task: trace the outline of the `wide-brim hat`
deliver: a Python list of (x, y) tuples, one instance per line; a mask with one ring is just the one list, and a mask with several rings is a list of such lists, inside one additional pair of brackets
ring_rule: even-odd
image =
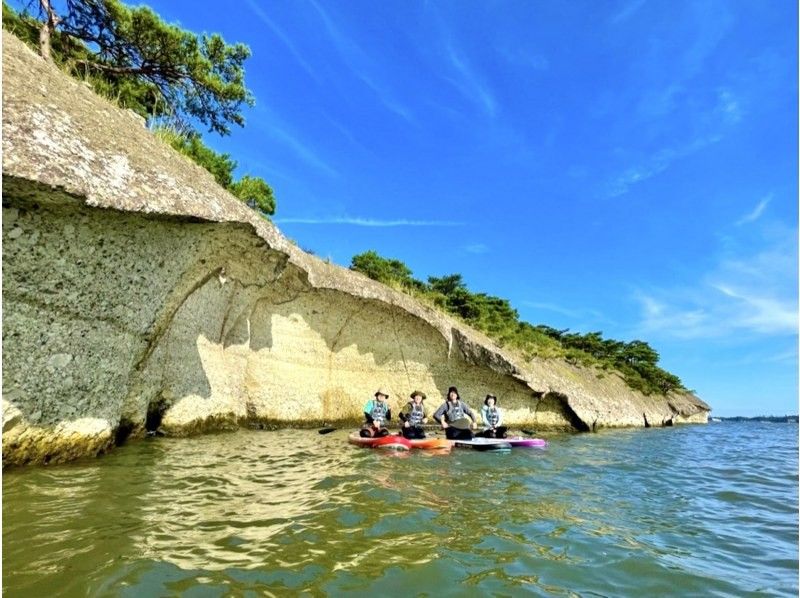
[(411, 393), (410, 398), (412, 398), (412, 399), (416, 396), (421, 396), (424, 401), (427, 398), (425, 393), (419, 390), (416, 390)]
[(487, 394), (484, 400), (484, 404), (488, 405), (488, 401), (490, 398), (495, 400), (495, 404), (497, 404), (497, 397), (493, 394)]
[(387, 398), (391, 395), (386, 391), (384, 387), (379, 387), (376, 392), (374, 396), (378, 396), (379, 394), (387, 397)]

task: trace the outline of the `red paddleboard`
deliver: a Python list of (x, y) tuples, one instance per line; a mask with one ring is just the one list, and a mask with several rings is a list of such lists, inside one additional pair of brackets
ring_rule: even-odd
[(400, 436), (391, 435), (379, 437), (362, 437), (357, 433), (351, 433), (348, 438), (348, 442), (358, 446), (407, 451), (412, 447), (411, 441)]
[(422, 439), (410, 439), (411, 448), (429, 450), (440, 450), (438, 449), (448, 450), (452, 448), (452, 444), (449, 440), (441, 438), (426, 438)]

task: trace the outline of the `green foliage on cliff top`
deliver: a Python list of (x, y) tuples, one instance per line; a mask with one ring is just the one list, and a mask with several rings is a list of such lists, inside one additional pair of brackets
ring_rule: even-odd
[[(41, 20), (24, 13), (17, 16), (9, 6), (4, 6), (4, 24), (8, 18), (7, 28), (29, 43), (33, 42), (46, 59), (54, 59), (73, 73), (97, 79), (131, 103), (131, 107), (147, 117), (168, 116), (184, 130), (194, 130), (194, 122), (206, 125), (210, 131), (227, 135), (232, 124), (243, 126), (242, 108), (255, 102), (244, 82), (244, 63), (251, 53), (245, 44), (227, 44), (219, 34), (196, 34), (165, 22), (147, 6), (130, 7), (117, 0), (67, 0), (56, 8), (50, 0), (33, 4)], [(53, 11), (52, 27), (42, 27), (48, 20), (48, 11)], [(50, 53), (42, 42), (42, 34), (49, 38)]]
[[(227, 45), (219, 35), (197, 35), (164, 22), (147, 6), (128, 7), (117, 0), (68, 0), (56, 28), (50, 36), (51, 59), (66, 72), (88, 83), (95, 92), (123, 107), (132, 110), (152, 123), (161, 123), (155, 133), (177, 150), (211, 172), (217, 182), (251, 207), (269, 215), (274, 214), (276, 205), (272, 189), (263, 179), (247, 174), (237, 181), (232, 180), (236, 163), (229, 155), (216, 153), (205, 145), (193, 123), (205, 123), (213, 133), (228, 134), (230, 124), (244, 125), (241, 106), (254, 104), (252, 96), (245, 86), (243, 64), (251, 51), (243, 44)], [(36, 50), (40, 50), (40, 31), (44, 22), (27, 13), (17, 13), (3, 1), (3, 26)]]
[(275, 199), (271, 187), (261, 178), (247, 174), (237, 181), (233, 180), (233, 172), (237, 165), (236, 161), (232, 160), (229, 154), (216, 152), (204, 144), (197, 133), (181, 134), (169, 128), (163, 127), (155, 130), (156, 135), (169, 144), (175, 149), (209, 171), (214, 177), (218, 184), (246, 203), (252, 208), (256, 209), (264, 214), (271, 215), (275, 212)]
[(518, 312), (510, 304), (508, 300), (483, 293), (473, 293), (467, 287), (460, 274), (428, 278), (427, 283), (415, 279), (411, 270), (402, 261), (380, 257), (374, 250), (352, 257), (351, 269), (410, 294), (445, 311), (486, 334), (501, 346), (510, 347), (520, 352), (528, 359), (537, 356), (547, 358), (562, 358), (573, 364), (592, 365), (608, 370), (618, 370), (629, 386), (646, 394), (656, 393), (662, 394), (672, 390), (686, 390), (678, 377), (658, 367), (659, 354), (646, 343), (638, 340), (627, 343), (603, 338), (601, 331), (581, 334), (520, 321)]

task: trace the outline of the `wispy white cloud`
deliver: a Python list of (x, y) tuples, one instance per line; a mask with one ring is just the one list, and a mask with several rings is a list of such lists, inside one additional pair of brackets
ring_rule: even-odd
[(641, 303), (643, 320), (642, 327), (648, 331), (668, 330), (678, 337), (704, 336), (709, 334), (711, 316), (704, 307), (678, 307), (641, 292), (637, 292), (636, 299)]
[(758, 203), (752, 211), (744, 216), (736, 222), (737, 227), (741, 225), (754, 222), (760, 218), (773, 198), (772, 193), (759, 201)]
[(645, 0), (634, 0), (625, 4), (620, 11), (613, 15), (610, 20), (610, 24), (616, 25), (625, 21), (638, 11), (645, 2)]
[(345, 35), (338, 28), (325, 10), (314, 0), (309, 0), (310, 4), (314, 7), (323, 23), (329, 35), (341, 53), (346, 54), (353, 52), (361, 52), (359, 48)]
[(621, 174), (616, 177), (608, 186), (607, 197), (612, 198), (626, 194), (632, 185), (652, 177), (666, 170), (673, 159), (656, 156), (647, 163), (631, 167)]
[(728, 357), (722, 356), (717, 360), (715, 360), (715, 366), (727, 368), (732, 368), (751, 367), (755, 365), (776, 364), (796, 364), (798, 357), (797, 345), (792, 342), (790, 338), (784, 341), (772, 342), (768, 347), (758, 346), (754, 348), (746, 353), (737, 353)]
[(640, 332), (689, 339), (733, 337), (740, 338), (798, 335), (797, 260), (797, 231), (795, 230), (753, 255), (721, 259), (713, 270), (699, 280), (697, 286), (668, 289), (638, 290), (634, 297), (641, 307)]
[(626, 194), (633, 185), (653, 177), (667, 170), (674, 161), (685, 158), (721, 140), (721, 135), (700, 136), (680, 147), (665, 147), (635, 166), (631, 167), (610, 181), (606, 190), (606, 197), (613, 198)]
[(301, 142), (296, 134), (283, 127), (273, 120), (273, 121), (260, 127), (286, 146), (299, 158), (307, 164), (329, 176), (335, 178), (339, 177), (339, 172), (329, 165), (316, 154), (312, 149)]
[(320, 81), (317, 71), (303, 58), (292, 41), (274, 21), (272, 21), (260, 5), (253, 0), (246, 0), (248, 6), (258, 17), (289, 50), (292, 55), (295, 59), (310, 76), (318, 82)]
[(762, 362), (769, 363), (792, 363), (796, 364), (798, 360), (798, 352), (796, 344), (794, 347), (787, 350), (768, 355), (761, 359)]
[[(635, 89), (617, 93), (605, 92), (596, 100), (593, 112), (603, 118), (617, 114), (622, 107), (629, 106), (632, 114), (619, 127), (632, 158), (609, 178), (605, 196), (616, 197), (627, 193), (633, 185), (649, 179), (669, 169), (675, 161), (686, 157), (720, 140), (744, 118), (748, 92), (741, 85), (737, 87), (710, 85), (714, 78), (708, 64), (730, 32), (735, 21), (727, 4), (721, 0), (709, 0), (676, 6), (680, 25), (664, 30), (658, 29), (629, 67), (639, 75), (640, 83)], [(624, 21), (641, 8), (645, 2), (634, 0), (613, 16), (612, 22)], [(682, 140), (680, 131), (689, 132)]]
[[(692, 115), (692, 121), (706, 133), (698, 135), (682, 144), (666, 146), (646, 157), (613, 178), (608, 185), (606, 197), (616, 197), (627, 193), (633, 185), (653, 177), (667, 170), (674, 162), (688, 157), (721, 140), (730, 127), (737, 124), (742, 119), (742, 110), (739, 102), (730, 90), (719, 90), (716, 103), (708, 105)], [(681, 86), (673, 84), (661, 90), (646, 92), (639, 104), (637, 111), (643, 127), (650, 121), (671, 122), (670, 118), (676, 118), (674, 113), (680, 110), (679, 106), (688, 101), (684, 90)]]
[[(695, 2), (676, 6), (677, 18), (681, 25), (670, 29), (664, 38), (656, 35), (631, 66), (641, 77), (637, 106), (638, 126), (662, 123), (667, 128), (675, 127), (673, 121), (662, 122), (666, 116), (673, 115), (687, 117), (698, 123), (706, 119), (708, 114), (716, 112), (727, 122), (738, 122), (742, 115), (741, 100), (732, 89), (724, 88), (717, 90), (716, 97), (709, 97), (706, 81), (711, 79), (710, 73), (703, 76), (708, 61), (728, 34), (734, 22), (727, 5), (724, 1), (710, 0), (704, 2)], [(640, 4), (633, 2), (637, 9)]]
[(368, 227), (450, 227), (463, 226), (464, 222), (444, 221), (432, 221), (400, 219), (392, 220), (380, 220), (367, 218), (353, 217), (300, 218), (293, 218), (281, 218), (275, 219), (275, 223), (282, 224), (334, 225), (350, 225)]
[(722, 115), (724, 120), (731, 123), (738, 123), (742, 118), (743, 114), (743, 110), (740, 102), (733, 92), (727, 89), (721, 89), (718, 93), (718, 110)]
[(680, 85), (672, 83), (665, 87), (648, 89), (643, 91), (637, 107), (637, 114), (645, 120), (657, 119), (661, 119), (673, 113), (678, 107), (681, 101), (686, 95), (685, 89)]
[(464, 251), (474, 254), (484, 254), (489, 252), (489, 247), (482, 243), (477, 243), (475, 244), (468, 245), (464, 247)]
[(489, 116), (494, 117), (497, 109), (497, 103), (492, 92), (462, 54), (456, 50), (451, 40), (447, 39), (445, 50), (445, 55), (449, 63), (459, 76), (457, 79), (447, 78), (466, 98), (477, 102)]
[(349, 128), (340, 123), (338, 120), (326, 114), (326, 117), (329, 123), (341, 133), (352, 145), (356, 147), (365, 154), (374, 155), (374, 153), (358, 140)]
[(642, 307), (642, 319), (639, 327), (644, 334), (657, 334), (686, 339), (717, 338), (743, 333), (765, 336), (796, 334), (798, 329), (797, 303), (790, 298), (780, 298), (756, 294), (752, 289), (739, 291), (720, 287), (707, 286), (704, 292), (696, 292), (691, 299), (677, 297), (668, 293), (665, 301), (642, 292), (636, 296)]
[(354, 75), (378, 96), (385, 108), (412, 124), (415, 122), (412, 112), (396, 99), (388, 89), (373, 77), (368, 75), (366, 71), (374, 69), (372, 61), (367, 53), (362, 50), (360, 46), (341, 30), (326, 11), (314, 0), (309, 0), (323, 23), (325, 30), (339, 55)]
[(737, 302), (741, 310), (736, 326), (767, 334), (796, 333), (798, 329), (798, 322), (797, 303), (789, 298), (780, 298), (768, 295), (756, 289), (745, 288), (740, 289), (722, 284), (712, 285), (721, 293)]
[[(574, 321), (579, 322), (585, 320), (590, 320), (594, 323), (605, 319), (599, 311), (588, 309), (571, 309), (559, 304), (526, 300), (521, 302), (521, 305), (539, 310), (556, 313), (567, 317)], [(576, 324), (576, 328), (583, 327)]]
[(251, 125), (289, 149), (292, 154), (307, 165), (332, 178), (336, 178), (340, 176), (338, 171), (321, 158), (313, 148), (302, 141), (300, 134), (287, 124), (276, 114), (263, 104), (255, 107), (254, 111), (258, 114), (259, 118), (254, 118)]
[(538, 310), (548, 311), (574, 318), (581, 316), (577, 311), (568, 309), (556, 304), (528, 301), (522, 301), (521, 304), (528, 307), (531, 307)]
[(686, 32), (686, 46), (678, 60), (683, 75), (690, 77), (701, 71), (707, 59), (715, 50), (728, 33), (736, 21), (731, 12), (731, 4), (722, 0), (711, 0), (706, 2), (690, 2), (685, 5), (690, 13), (684, 17), (688, 25)]

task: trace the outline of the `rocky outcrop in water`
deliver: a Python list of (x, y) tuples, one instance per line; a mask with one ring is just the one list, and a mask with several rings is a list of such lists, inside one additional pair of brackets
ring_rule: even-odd
[(3, 58), (3, 464), (56, 462), (101, 452), (131, 436), (142, 436), (150, 428), (177, 435), (249, 425), (306, 425), (358, 419), (363, 404), (379, 384), (389, 388), (396, 408), (414, 388), (424, 389), (433, 405), (451, 383), (474, 405), (490, 390), (499, 396), (509, 422), (549, 429), (589, 430), (604, 426), (641, 426), (706, 420), (709, 407), (690, 393), (648, 398), (628, 388), (618, 376), (575, 367), (559, 360), (518, 361), (483, 336), (408, 297), (360, 275), (322, 261), (299, 250), (272, 225), (214, 183), (212, 176), (160, 142), (134, 117), (93, 94), (85, 85), (67, 77), (4, 31)]

